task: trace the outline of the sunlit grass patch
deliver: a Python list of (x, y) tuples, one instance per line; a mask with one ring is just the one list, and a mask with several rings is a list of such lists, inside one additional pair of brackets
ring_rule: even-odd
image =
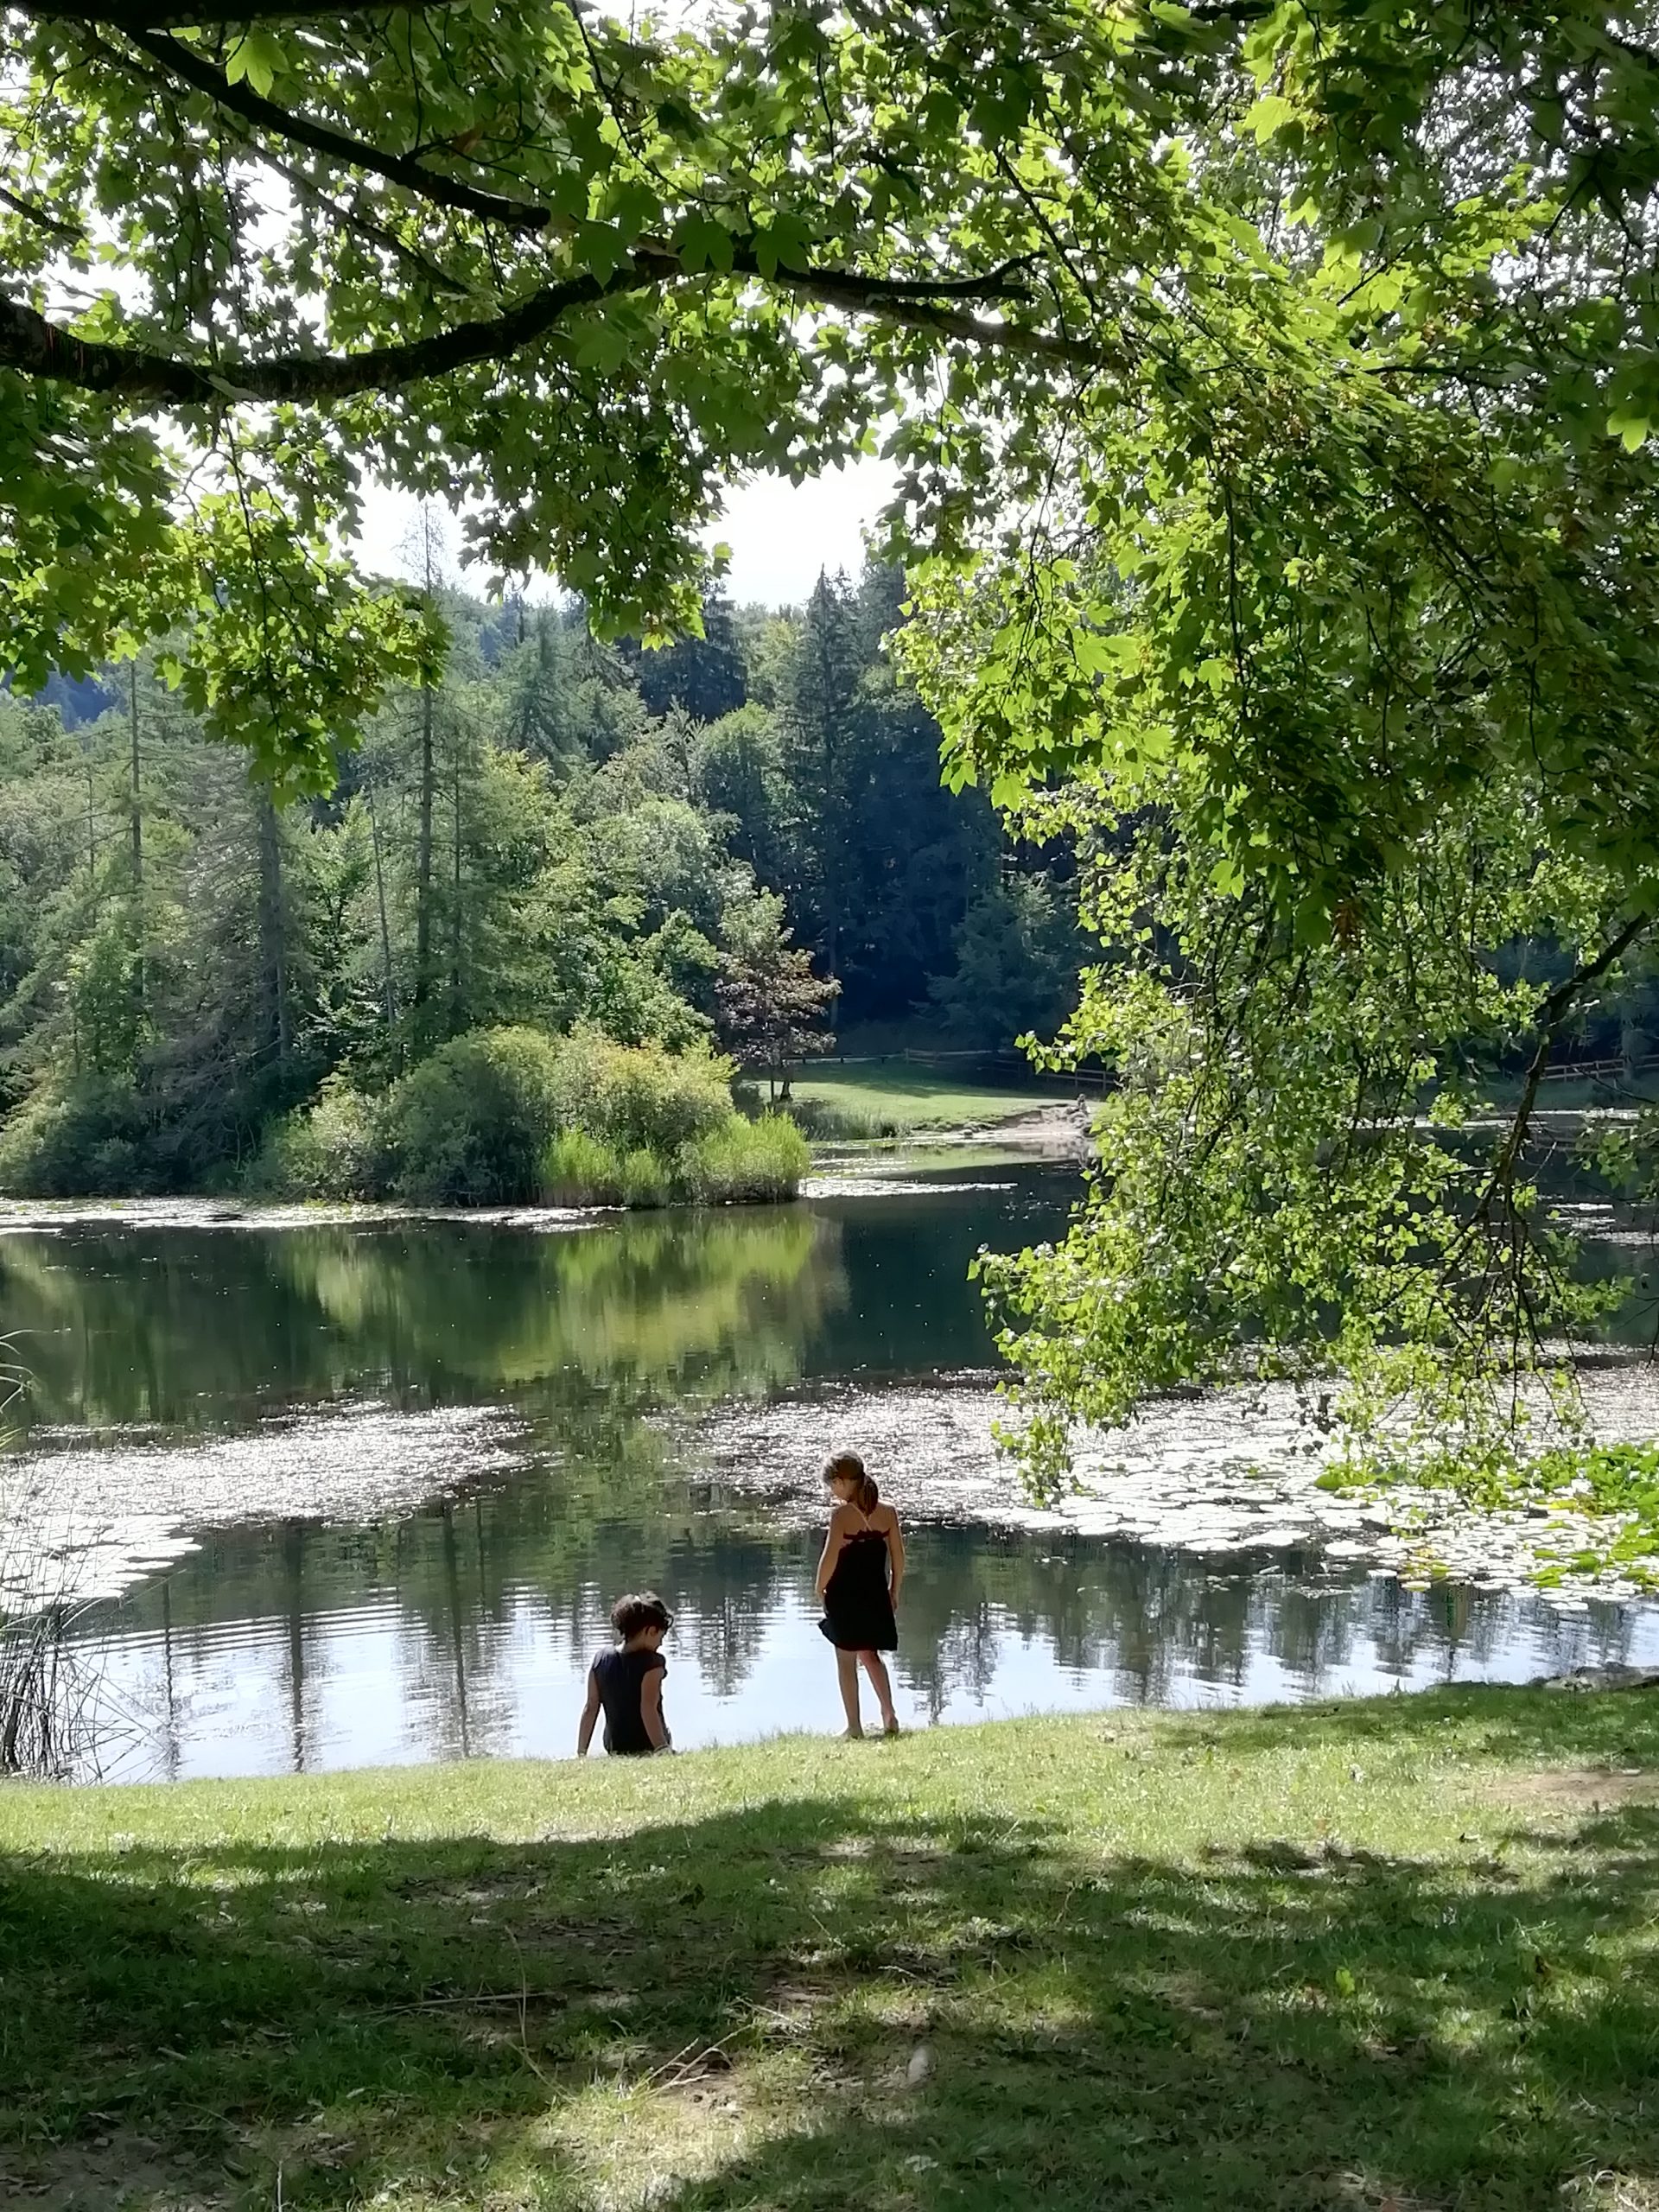
[(927, 1128), (984, 1126), (1017, 1118), (1064, 1101), (1064, 1094), (1043, 1087), (988, 1084), (899, 1062), (824, 1066), (793, 1078), (791, 1096), (810, 1135), (824, 1138), (900, 1136)]

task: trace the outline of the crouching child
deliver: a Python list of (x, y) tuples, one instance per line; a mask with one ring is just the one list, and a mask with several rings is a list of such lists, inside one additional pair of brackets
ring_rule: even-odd
[(617, 1648), (598, 1655), (589, 1669), (586, 1701), (578, 1729), (577, 1756), (586, 1756), (601, 1710), (604, 1717), (603, 1745), (611, 1756), (640, 1756), (672, 1749), (661, 1700), (667, 1667), (659, 1648), (671, 1624), (672, 1616), (655, 1592), (624, 1595), (611, 1609)]

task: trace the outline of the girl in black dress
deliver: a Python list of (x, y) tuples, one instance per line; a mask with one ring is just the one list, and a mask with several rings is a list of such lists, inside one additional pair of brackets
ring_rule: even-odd
[(831, 1459), (823, 1469), (824, 1480), (836, 1501), (817, 1575), (817, 1588), (826, 1609), (820, 1630), (836, 1648), (839, 1683), (850, 1738), (862, 1737), (858, 1670), (861, 1664), (876, 1694), (885, 1734), (899, 1733), (889, 1675), (880, 1653), (896, 1649), (895, 1609), (905, 1571), (905, 1550), (897, 1517), (892, 1508), (880, 1503), (878, 1488), (856, 1455), (844, 1452)]

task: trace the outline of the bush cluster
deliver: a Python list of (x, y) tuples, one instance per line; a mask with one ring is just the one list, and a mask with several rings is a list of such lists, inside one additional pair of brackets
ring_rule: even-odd
[(0, 1192), (43, 1198), (106, 1197), (148, 1194), (141, 1145), (142, 1128), (137, 1103), (130, 1089), (97, 1077), (82, 1077), (44, 1084), (9, 1118), (0, 1134)]
[(732, 1108), (729, 1065), (703, 1049), (672, 1054), (658, 1045), (626, 1047), (588, 1029), (559, 1039), (521, 1027), (471, 1032), (446, 1045), (374, 1100), (333, 1078), (315, 1101), (278, 1122), (246, 1179), (249, 1189), (266, 1196), (390, 1198), (454, 1205), (538, 1204), (655, 1206), (685, 1198), (709, 1204), (793, 1197), (809, 1161), (801, 1133), (780, 1116), (747, 1121)]

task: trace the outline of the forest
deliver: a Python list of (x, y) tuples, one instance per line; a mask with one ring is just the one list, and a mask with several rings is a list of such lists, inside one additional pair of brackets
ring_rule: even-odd
[[(690, 1069), (713, 1052), (751, 1070), (844, 1037), (882, 1046), (902, 1035), (989, 1052), (1058, 1022), (1073, 997), (1081, 947), (1065, 857), (1008, 841), (984, 797), (942, 788), (938, 726), (882, 649), (901, 612), (901, 578), (874, 565), (857, 582), (824, 576), (804, 609), (774, 613), (708, 599), (701, 634), (656, 651), (598, 641), (580, 601), (478, 601), (447, 581), (440, 525), (428, 518), (417, 549), (423, 589), (449, 642), (442, 678), (391, 690), (324, 797), (282, 803), (239, 750), (213, 741), (164, 680), (157, 651), (77, 683), (55, 675), (36, 698), (0, 701), (0, 1033), (3, 1052), (0, 1187), (35, 1194), (157, 1192), (226, 1186), (342, 1194), (392, 1182), (425, 1197), (535, 1196), (537, 1179), (474, 1160), (365, 1166), (353, 1102), (403, 1097), (406, 1118), (434, 1110), (433, 1055), (464, 1088), (483, 1078), (455, 1041), (517, 1030), (664, 1050)], [(563, 1179), (591, 1195), (607, 1177), (578, 1155)]]

